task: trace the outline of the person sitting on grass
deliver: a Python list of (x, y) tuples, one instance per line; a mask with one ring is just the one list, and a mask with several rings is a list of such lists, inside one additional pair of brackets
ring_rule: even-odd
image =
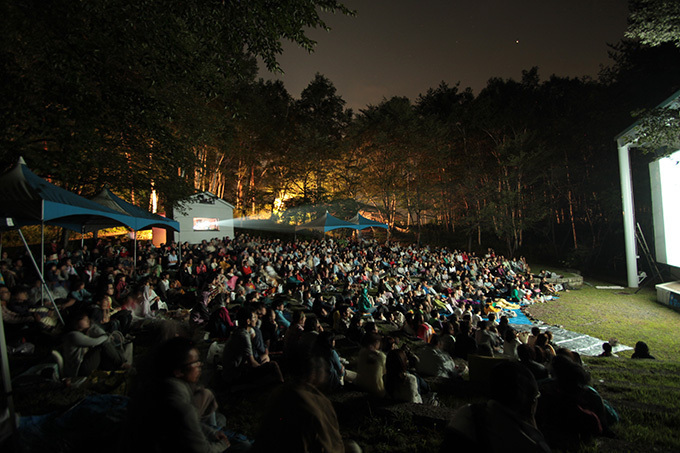
[(441, 444), (440, 452), (445, 453), (456, 451), (507, 451), (510, 444), (515, 451), (540, 453), (551, 451), (541, 431), (537, 428), (535, 415), (537, 404), (541, 395), (535, 378), (527, 369), (515, 362), (503, 362), (492, 369), (492, 382), (502, 382), (504, 385), (492, 386), (492, 400), (485, 403), (469, 404), (457, 410), (447, 428), (444, 442)]
[(311, 354), (322, 358), (329, 363), (329, 372), (328, 389), (332, 391), (340, 389), (346, 382), (353, 382), (356, 377), (356, 372), (347, 370), (343, 364), (343, 359), (340, 357), (335, 348), (335, 334), (331, 331), (323, 331), (318, 334), (312, 349)]
[(475, 340), (478, 347), (483, 345), (487, 345), (492, 351), (499, 352), (500, 348), (504, 342), (495, 331), (490, 329), (490, 325), (489, 321), (483, 321), (478, 322), (478, 327), (475, 333)]
[(549, 373), (546, 367), (541, 363), (536, 360), (536, 349), (528, 344), (521, 344), (517, 346), (517, 356), (521, 365), (528, 369), (534, 376), (537, 381), (548, 378), (549, 377)]
[(68, 324), (69, 331), (63, 337), (64, 376), (69, 377), (88, 376), (95, 370), (101, 368), (112, 370), (130, 366), (125, 364), (125, 357), (123, 352), (116, 348), (110, 336), (100, 327), (96, 325), (92, 325), (89, 317), (84, 311), (74, 312)]
[[(534, 346), (537, 349), (541, 349), (545, 358), (548, 363), (556, 354), (555, 350), (550, 343), (550, 339), (547, 333), (542, 333), (537, 336)], [(538, 356), (541, 353), (537, 353)]]
[(230, 386), (256, 386), (283, 382), (283, 378), (278, 364), (269, 360), (268, 354), (261, 356), (260, 360), (256, 359), (252, 341), (255, 335), (254, 328), (258, 320), (257, 314), (249, 307), (243, 307), (238, 313), (238, 328), (232, 332), (225, 346), (223, 356), (223, 380)]
[(162, 301), (153, 288), (156, 282), (155, 276), (143, 279), (141, 284), (142, 294), (143, 313), (148, 313), (154, 311), (167, 310), (168, 308), (166, 303)]
[(541, 396), (537, 410), (537, 417), (538, 425), (551, 446), (558, 448), (573, 449), (596, 436), (609, 433), (609, 427), (618, 421), (619, 417), (612, 407), (604, 401), (596, 390), (589, 386), (590, 376), (580, 362), (580, 357), (567, 349), (560, 349), (558, 353), (553, 359), (551, 365), (551, 379), (542, 381), (540, 387)]
[(413, 327), (416, 332), (416, 336), (425, 342), (429, 344), (431, 338), (434, 333), (434, 328), (430, 324), (426, 322), (423, 315), (420, 311), (416, 311), (413, 318)]
[(125, 334), (129, 333), (133, 318), (133, 313), (129, 310), (122, 309), (119, 303), (114, 299), (115, 289), (113, 283), (107, 283), (103, 289), (103, 293), (99, 297), (98, 308), (100, 312), (104, 323), (111, 322), (111, 330), (118, 330)]
[(418, 390), (418, 381), (415, 375), (408, 372), (408, 360), (405, 351), (398, 349), (392, 349), (387, 353), (386, 362), (386, 373), (384, 377), (384, 383), (387, 395), (396, 401), (418, 403), (424, 402)]
[(312, 315), (306, 317), (304, 325), (304, 330), (299, 340), (297, 348), (297, 354), (301, 355), (310, 354), (320, 332), (323, 332), (323, 328), (319, 321), (318, 317), (312, 314)]
[(359, 298), (358, 311), (363, 314), (369, 314), (373, 315), (375, 312), (375, 317), (379, 319), (383, 319), (383, 311), (384, 307), (379, 304), (377, 304), (372, 296), (368, 295), (368, 288), (364, 286), (361, 291)]
[(42, 329), (40, 321), (42, 316), (35, 312), (29, 312), (28, 309), (21, 309), (13, 310), (10, 306), (10, 302), (14, 298), (8, 287), (0, 284), (0, 302), (6, 337), (11, 341), (27, 337), (27, 332), (32, 334), (28, 338), (32, 339), (34, 336), (38, 336)]
[(69, 295), (77, 301), (77, 306), (81, 308), (81, 309), (89, 306), (92, 302), (93, 297), (91, 293), (85, 289), (85, 282), (80, 280), (75, 282), (72, 286), (72, 290)]
[(279, 299), (274, 302), (274, 308), (276, 315), (276, 321), (284, 330), (290, 327), (291, 323), (285, 315), (284, 308), (284, 303), (283, 299)]
[(522, 344), (515, 330), (511, 328), (508, 328), (505, 334), (503, 346), (503, 356), (507, 357), (511, 359), (518, 359), (517, 348)]
[[(250, 445), (245, 443), (231, 445), (225, 433), (201, 421), (195, 387), (201, 376), (202, 364), (199, 353), (192, 341), (182, 337), (174, 337), (162, 344), (156, 353), (154, 359), (153, 374), (132, 398), (130, 405), (127, 434), (124, 438), (122, 451), (148, 451), (214, 453), (226, 451), (247, 451)], [(210, 398), (201, 398), (207, 402)]]
[(607, 342), (603, 343), (602, 346), (603, 352), (597, 357), (617, 357), (619, 356), (614, 353), (613, 354), (613, 349), (611, 344)]
[(356, 343), (361, 344), (362, 340), (366, 333), (363, 316), (359, 313), (353, 314), (348, 328), (345, 335), (350, 340)]
[(335, 332), (339, 334), (345, 334), (349, 328), (353, 313), (350, 307), (343, 304), (335, 309), (333, 313), (333, 325), (332, 327)]
[(646, 343), (642, 341), (638, 341), (634, 348), (634, 352), (631, 357), (635, 359), (655, 359), (655, 357), (650, 354), (649, 348)]
[(355, 442), (342, 438), (336, 413), (332, 403), (319, 389), (327, 386), (328, 374), (328, 363), (321, 357), (312, 355), (300, 361), (299, 366), (295, 368), (293, 381), (276, 389), (271, 397), (252, 448), (253, 453), (264, 452), (285, 451), (305, 453), (322, 452), (333, 453), (362, 452)]
[(306, 316), (303, 310), (299, 309), (295, 311), (294, 310), (291, 324), (286, 331), (284, 337), (284, 355), (290, 359), (294, 359), (297, 352), (299, 341), (304, 331), (304, 325), (306, 320)]
[(357, 360), (357, 376), (354, 383), (362, 390), (377, 396), (383, 397), (385, 394), (385, 389), (383, 381), (383, 375), (385, 374), (386, 356), (380, 349), (381, 341), (381, 335), (374, 333), (367, 333), (362, 340), (362, 347), (359, 352)]
[(471, 327), (469, 323), (464, 321), (459, 324), (459, 331), (455, 338), (454, 353), (454, 357), (462, 359), (466, 361), (468, 360), (468, 354), (474, 354), (477, 350), (477, 344), (474, 338), (470, 337), (470, 331)]
[(426, 345), (418, 351), (419, 360), (416, 368), (419, 374), (426, 376), (431, 376), (445, 378), (454, 378), (459, 375), (454, 361), (450, 355), (441, 349), (440, 337), (435, 333), (430, 339), (430, 343)]
[(271, 352), (280, 352), (282, 349), (282, 332), (276, 320), (276, 315), (275, 310), (271, 308), (267, 308), (266, 313), (262, 320), (260, 328), (266, 349)]
[(534, 325), (531, 329), (531, 333), (528, 337), (526, 343), (528, 345), (532, 347), (534, 346), (538, 337), (541, 333), (540, 328)]
[(450, 320), (444, 323), (440, 339), (442, 345), (442, 349), (450, 355), (454, 356), (456, 330), (458, 329), (458, 321), (452, 322)]
[(548, 282), (546, 277), (542, 277), (544, 278), (541, 278), (540, 286), (540, 290), (543, 295), (552, 297), (556, 295), (557, 291), (553, 284)]

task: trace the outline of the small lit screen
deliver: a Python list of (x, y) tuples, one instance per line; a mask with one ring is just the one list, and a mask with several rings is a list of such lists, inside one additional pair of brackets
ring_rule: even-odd
[(193, 218), (193, 231), (219, 231), (218, 218)]

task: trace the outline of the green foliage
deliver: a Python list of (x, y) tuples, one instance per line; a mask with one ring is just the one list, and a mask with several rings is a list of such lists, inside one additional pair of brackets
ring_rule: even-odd
[(641, 117), (640, 121), (636, 129), (636, 147), (646, 153), (650, 153), (659, 156), (669, 155), (680, 149), (680, 110), (676, 106), (639, 111), (635, 114)]
[(572, 250), (565, 254), (563, 256), (560, 262), (562, 266), (573, 269), (583, 269), (585, 268), (590, 257), (592, 256), (593, 252), (588, 246), (582, 246), (577, 249)]
[(338, 198), (325, 200), (319, 203), (311, 204), (300, 198), (294, 198), (286, 202), (288, 208), (277, 217), (281, 221), (285, 223), (299, 224), (314, 220), (322, 216), (327, 212), (336, 217), (343, 219), (348, 219), (354, 216), (357, 212), (359, 207), (355, 199), (342, 199)]
[(7, 166), (23, 153), (32, 168), (61, 182), (65, 187), (91, 193), (106, 183), (122, 192), (148, 190), (153, 183), (170, 205), (192, 192), (197, 161), (195, 150), (224, 143), (233, 129), (232, 119), (239, 106), (236, 94), (255, 77), (256, 69), (254, 57), (259, 56), (270, 69), (277, 69), (276, 56), (282, 52), (281, 39), (288, 39), (311, 51), (315, 43), (305, 35), (305, 29), (326, 26), (319, 16), (320, 10), (350, 14), (349, 10), (335, 0), (320, 0), (225, 2), (141, 0), (133, 3), (114, 0), (29, 2), (5, 3), (0, 49), (3, 80), (0, 102), (1, 159)]
[(220, 167), (205, 167), (206, 178), (211, 178), (217, 169), (229, 182), (224, 190), (233, 197), (235, 206), (239, 209), (249, 207), (255, 204), (273, 207), (274, 202), (288, 187), (286, 176), (289, 170), (284, 162), (293, 145), (294, 138), (294, 101), (281, 82), (260, 81), (248, 85), (238, 93), (239, 103), (238, 118), (234, 123), (234, 137), (214, 148), (212, 152), (220, 161)]
[[(669, 0), (631, 0), (630, 6), (629, 26), (625, 37), (637, 40), (644, 44), (652, 46), (659, 46), (668, 43), (680, 49), (680, 2)], [(680, 121), (678, 117), (678, 104), (665, 108), (638, 111), (634, 114), (640, 118), (640, 122), (637, 128), (640, 147), (646, 152), (664, 155), (670, 154), (680, 148)]]
[(630, 0), (630, 7), (629, 26), (625, 35), (627, 38), (638, 39), (645, 44), (656, 46), (666, 42), (673, 43), (676, 47), (680, 47), (680, 3), (673, 0)]

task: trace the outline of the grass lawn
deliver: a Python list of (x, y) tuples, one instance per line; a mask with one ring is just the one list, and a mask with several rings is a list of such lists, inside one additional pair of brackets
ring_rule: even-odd
[(622, 420), (613, 429), (618, 438), (612, 439), (601, 438), (593, 445), (586, 447), (582, 451), (614, 452), (619, 451), (637, 451), (676, 452), (680, 451), (680, 384), (678, 379), (680, 365), (677, 361), (655, 360), (647, 360), (588, 358), (586, 362), (593, 378), (593, 386), (616, 408)]
[[(574, 290), (567, 293), (562, 293), (560, 299), (541, 304), (537, 304), (529, 308), (528, 312), (545, 323), (564, 326), (566, 329), (604, 339), (617, 338), (620, 343), (633, 347), (637, 341), (644, 341), (649, 345), (651, 353), (658, 359), (680, 361), (680, 313), (656, 302), (656, 292), (651, 288), (644, 288), (636, 294), (634, 290), (627, 289), (623, 290), (598, 289), (594, 286), (609, 285), (605, 283), (586, 280), (581, 290)], [(632, 351), (620, 354), (629, 358)]]
[(587, 280), (582, 289), (563, 293), (558, 300), (532, 306), (528, 311), (535, 317), (547, 323), (561, 325), (567, 329), (604, 339), (617, 338), (620, 343), (631, 346), (641, 340), (648, 344), (652, 353), (658, 360), (630, 360), (631, 351), (622, 352), (619, 359), (585, 358), (593, 379), (593, 386), (617, 409), (622, 421), (614, 427), (615, 439), (600, 438), (593, 444), (584, 447), (582, 451), (593, 452), (641, 451), (680, 451), (680, 356), (680, 313), (656, 302), (656, 292), (651, 288), (644, 288), (636, 294), (634, 290), (598, 290), (595, 286), (609, 284)]

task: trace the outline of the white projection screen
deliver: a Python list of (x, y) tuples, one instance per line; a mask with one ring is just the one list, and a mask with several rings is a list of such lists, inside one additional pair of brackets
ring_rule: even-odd
[(680, 150), (670, 155), (649, 164), (652, 199), (655, 245), (657, 262), (680, 268)]

